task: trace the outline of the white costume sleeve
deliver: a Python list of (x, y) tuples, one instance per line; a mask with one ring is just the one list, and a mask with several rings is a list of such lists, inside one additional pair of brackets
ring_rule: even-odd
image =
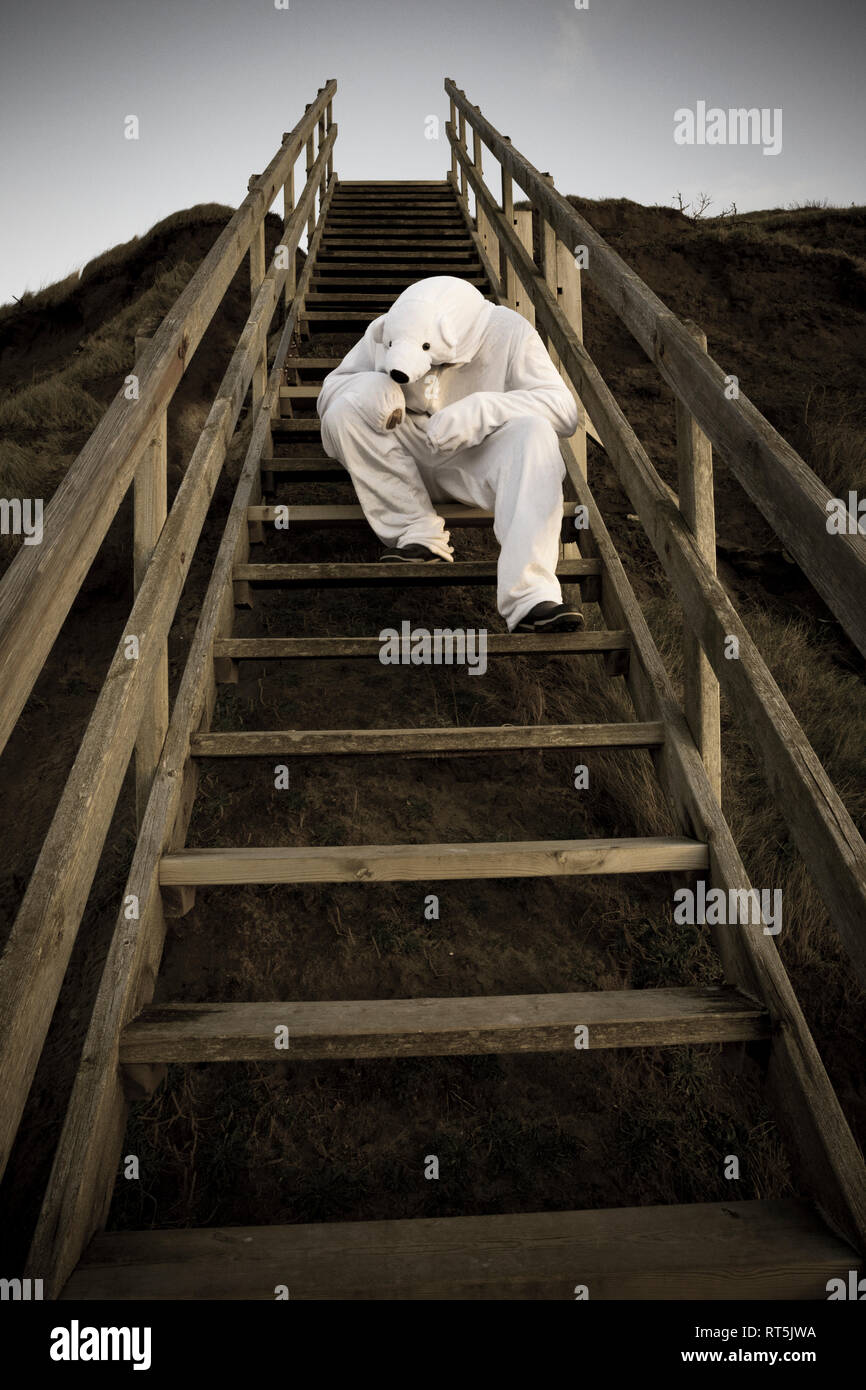
[(516, 344), (506, 374), (507, 388), (504, 392), (477, 391), (447, 406), (432, 416), (427, 433), (431, 448), (450, 451), (479, 444), (497, 427), (516, 418), (535, 415), (547, 420), (559, 436), (567, 437), (574, 433), (578, 424), (577, 405), (549, 356), (537, 332), (527, 324), (527, 331)]
[(323, 423), (328, 412), (337, 400), (353, 406), (374, 428), (385, 429), (388, 418), (394, 410), (404, 410), (405, 400), (400, 386), (383, 372), (385, 350), (382, 341), (384, 314), (369, 325), (363, 337), (345, 356), (339, 366), (325, 377), (317, 402), (318, 414)]

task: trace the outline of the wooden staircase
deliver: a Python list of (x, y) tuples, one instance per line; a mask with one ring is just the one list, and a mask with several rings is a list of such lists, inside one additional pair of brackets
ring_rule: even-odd
[[(774, 945), (759, 925), (732, 934), (721, 946), (728, 984), (718, 986), (486, 997), (192, 1004), (151, 1002), (168, 916), (182, 916), (209, 885), (402, 882), (598, 874), (701, 873), (724, 887), (749, 885), (698, 750), (585, 478), (566, 447), (569, 476), (560, 577), (598, 607), (603, 626), (571, 635), (490, 635), (489, 656), (597, 658), (599, 679), (626, 681), (636, 714), (628, 722), (532, 726), (210, 731), (218, 684), (237, 680), (238, 662), (378, 657), (378, 637), (232, 636), (232, 605), (251, 606), (257, 586), (309, 589), (396, 584), (393, 566), (372, 561), (294, 560), (274, 522), (288, 504), (289, 534), (304, 526), (321, 535), (365, 525), (343, 468), (323, 455), (315, 404), (321, 381), (368, 325), (415, 279), (456, 273), (503, 302), (486, 230), (470, 218), (456, 182), (340, 182), (331, 174), (270, 373), (152, 785), (126, 889), (141, 908), (115, 935), (28, 1266), (63, 1299), (273, 1299), (276, 1285), (288, 1285), (292, 1299), (574, 1299), (582, 1287), (592, 1299), (825, 1298), (826, 1280), (860, 1268), (859, 1238), (866, 1226), (864, 1168)], [(591, 1048), (654, 1048), (713, 1043), (755, 1046), (810, 1180), (805, 1200), (713, 1203), (666, 1207), (207, 1230), (104, 1231), (129, 1096), (158, 1086), (167, 1064), (274, 1061), (274, 1029), (289, 1027), (290, 1061), (575, 1051), (575, 1028), (586, 1026)], [(672, 837), (423, 844), (186, 848), (200, 758), (453, 755), (547, 748), (649, 749), (681, 834)], [(449, 566), (401, 565), (399, 585), (483, 584), (496, 585), (493, 561), (460, 560)], [(346, 502), (283, 502), (283, 487), (324, 482), (346, 485)], [(440, 509), (451, 526), (491, 526), (490, 513), (449, 503)], [(577, 500), (591, 517), (578, 549), (567, 522)]]

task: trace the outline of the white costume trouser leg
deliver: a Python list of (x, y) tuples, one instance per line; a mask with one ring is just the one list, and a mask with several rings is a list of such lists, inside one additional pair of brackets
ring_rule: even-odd
[(501, 549), (498, 563), (497, 606), (509, 629), (541, 601), (562, 602), (562, 592), (555, 573), (558, 560), (563, 510), (562, 482), (565, 472), (557, 434), (548, 422), (537, 416), (525, 416), (503, 424), (479, 445), (440, 459), (428, 452), (419, 467), (434, 496), (439, 493), (466, 504), (483, 507), (494, 512), (494, 533)]
[(349, 471), (359, 501), (368, 523), (383, 543), (390, 547), (422, 544), (445, 560), (453, 558), (443, 518), (436, 512), (416, 461), (418, 454), (429, 452), (423, 431), (411, 416), (405, 414), (402, 423), (392, 430), (374, 428), (350, 401), (336, 400), (322, 422), (322, 442), (329, 456), (339, 459)]
[(378, 430), (368, 423), (351, 402), (336, 400), (322, 422), (322, 441), (329, 455), (339, 459), (349, 471), (362, 509), (372, 529), (387, 546), (421, 543), (445, 559), (451, 559), (449, 535), (431, 500), (451, 500), (494, 511), (494, 533), (501, 547), (498, 565), (497, 607), (510, 630), (534, 605), (546, 600), (560, 602), (563, 595), (555, 573), (561, 533), (564, 468), (556, 432), (542, 417), (526, 416), (503, 424), (479, 445), (447, 455), (431, 453), (426, 441), (426, 417), (407, 415), (394, 430)]

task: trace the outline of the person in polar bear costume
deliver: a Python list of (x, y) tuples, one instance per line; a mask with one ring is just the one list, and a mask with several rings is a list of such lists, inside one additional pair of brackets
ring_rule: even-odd
[(533, 326), (511, 309), (488, 302), (475, 287), (455, 277), (439, 276), (416, 282), (400, 294), (388, 312), (371, 323), (363, 338), (325, 379), (317, 403), (326, 454), (342, 462), (349, 472), (366, 519), (387, 549), (382, 559), (449, 562), (453, 559), (450, 537), (433, 503), (449, 500), (492, 510), (499, 548), (497, 606), (510, 631), (574, 630), (584, 625), (580, 608), (564, 604), (556, 574), (563, 510), (563, 466), (558, 439), (573, 434), (578, 424), (577, 407)]

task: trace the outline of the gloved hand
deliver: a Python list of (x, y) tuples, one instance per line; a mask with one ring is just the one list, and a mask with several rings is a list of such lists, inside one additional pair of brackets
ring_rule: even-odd
[(472, 447), (482, 442), (495, 426), (484, 406), (484, 393), (476, 392), (437, 411), (431, 415), (426, 434), (428, 445), (435, 452), (452, 453), (464, 448)]
[(362, 372), (355, 375), (339, 399), (350, 403), (368, 424), (380, 431), (393, 428), (405, 418), (405, 399), (400, 385), (382, 372)]

